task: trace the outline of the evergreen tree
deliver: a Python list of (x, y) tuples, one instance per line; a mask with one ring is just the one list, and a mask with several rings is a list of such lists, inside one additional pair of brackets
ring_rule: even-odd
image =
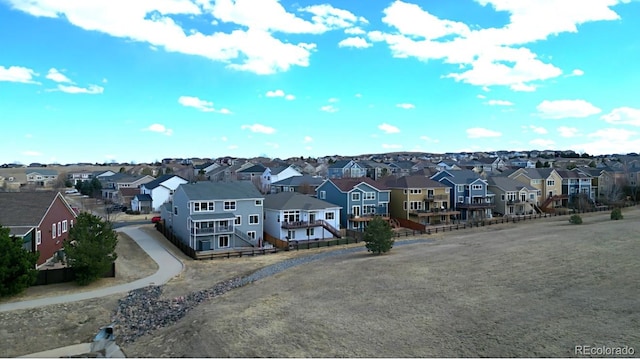
[(64, 248), (68, 263), (74, 270), (76, 278), (76, 282), (81, 285), (86, 285), (102, 277), (111, 267), (117, 257), (115, 250), (117, 243), (117, 235), (113, 228), (111, 223), (103, 220), (99, 217), (87, 212), (83, 212), (77, 217), (75, 226), (70, 229), (68, 240), (64, 242)]
[(375, 254), (381, 254), (390, 251), (394, 243), (393, 236), (393, 232), (388, 222), (378, 217), (374, 217), (368, 224), (364, 234), (364, 240), (367, 250), (372, 252)]
[(37, 271), (35, 268), (39, 256), (39, 252), (29, 252), (23, 248), (21, 239), (14, 237), (10, 237), (8, 228), (4, 228), (0, 225), (0, 248), (3, 248), (0, 252), (0, 297), (15, 295), (21, 292), (33, 284), (37, 277)]

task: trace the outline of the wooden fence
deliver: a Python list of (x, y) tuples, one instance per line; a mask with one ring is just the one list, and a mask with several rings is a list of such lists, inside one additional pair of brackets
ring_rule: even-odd
[[(32, 286), (53, 284), (70, 282), (75, 280), (75, 273), (73, 268), (67, 267), (68, 268), (46, 269), (42, 269), (38, 271), (38, 275), (36, 281)], [(115, 263), (112, 263), (110, 270), (101, 277), (106, 278), (111, 278), (115, 277), (116, 273), (115, 267)]]

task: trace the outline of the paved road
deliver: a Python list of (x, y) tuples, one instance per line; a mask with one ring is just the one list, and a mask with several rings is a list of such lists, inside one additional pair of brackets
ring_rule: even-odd
[(117, 230), (129, 235), (157, 264), (159, 268), (157, 272), (150, 276), (128, 283), (102, 288), (96, 290), (59, 296), (2, 304), (0, 306), (0, 312), (38, 307), (48, 305), (65, 303), (106, 296), (119, 293), (124, 293), (150, 285), (159, 285), (165, 283), (175, 276), (181, 273), (183, 269), (183, 263), (172, 254), (157, 240), (140, 229), (139, 226), (127, 226)]

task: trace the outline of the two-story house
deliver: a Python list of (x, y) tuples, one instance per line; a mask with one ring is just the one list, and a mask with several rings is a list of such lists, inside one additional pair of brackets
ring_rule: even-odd
[(488, 183), (475, 172), (471, 170), (443, 170), (430, 177), (434, 180), (442, 183), (450, 187), (450, 202), (452, 207), (461, 212), (461, 219), (465, 220), (491, 218), (492, 217), (493, 199), (493, 194), (488, 191)]
[(26, 171), (26, 180), (28, 185), (34, 185), (39, 187), (52, 186), (58, 178), (58, 171), (52, 169), (42, 168), (28, 168)]
[(358, 230), (363, 230), (371, 219), (376, 216), (380, 216), (384, 219), (389, 220), (389, 210), (390, 190), (383, 184), (366, 177), (358, 178), (346, 178), (326, 179), (316, 190), (317, 198), (332, 203), (342, 208), (340, 224), (342, 228)]
[(179, 185), (174, 193), (170, 211), (162, 211), (162, 219), (169, 224), (172, 231), (182, 242), (197, 251), (221, 250), (244, 247), (261, 247), (263, 232), (263, 207), (264, 197), (255, 187), (252, 183), (243, 181), (237, 182), (203, 182), (184, 184)]
[(338, 160), (331, 164), (327, 168), (327, 178), (331, 179), (348, 178), (356, 178), (365, 177), (367, 173), (366, 168), (365, 168), (356, 162), (352, 160)]
[(509, 177), (497, 176), (493, 176), (488, 179), (488, 190), (495, 194), (494, 201), (494, 212), (504, 215), (511, 215), (509, 216), (532, 214), (539, 211), (538, 206), (538, 196), (543, 192), (531, 186)]
[[(165, 203), (171, 201), (173, 193), (179, 185), (188, 183), (187, 180), (179, 176), (171, 174), (165, 174), (149, 182), (145, 183), (140, 186), (140, 195), (149, 195), (151, 200), (150, 211), (160, 211), (161, 206)], [(131, 210), (142, 210), (138, 207), (138, 203), (133, 203), (137, 200), (135, 196), (131, 203)]]
[(135, 195), (136, 194), (140, 193), (139, 189), (141, 185), (152, 181), (156, 178), (148, 175), (143, 175), (137, 176), (124, 173), (117, 173), (109, 176), (98, 177), (102, 186), (101, 190), (102, 198), (108, 201), (121, 204), (128, 206)]
[(567, 202), (562, 204), (563, 206), (570, 207), (578, 207), (590, 205), (594, 203), (596, 190), (592, 184), (592, 176), (584, 172), (576, 170), (556, 170), (562, 179), (562, 194), (568, 196)]
[(562, 201), (564, 198), (562, 194), (562, 179), (556, 170), (552, 168), (519, 168), (507, 174), (507, 176), (541, 191), (538, 200), (540, 209), (544, 211), (548, 209), (556, 208), (562, 206)]
[(432, 224), (449, 223), (452, 217), (460, 213), (450, 208), (450, 187), (444, 184), (420, 175), (409, 175), (411, 176), (391, 177), (387, 178), (385, 183), (390, 190), (390, 201), (389, 210), (392, 218), (401, 218), (427, 225)]
[(271, 193), (290, 192), (296, 192), (309, 195), (315, 195), (316, 189), (324, 180), (323, 177), (307, 175), (303, 175), (301, 176), (295, 176), (291, 177), (275, 182), (271, 185)]
[(26, 192), (0, 193), (0, 225), (10, 230), (10, 235), (22, 239), (24, 248), (32, 252), (39, 251), (37, 266), (41, 266), (55, 255), (57, 251), (61, 250), (76, 217), (76, 213), (59, 192), (42, 191), (44, 192)]
[(263, 193), (268, 193), (272, 192), (272, 184), (279, 181), (287, 179), (293, 177), (299, 177), (303, 175), (292, 166), (279, 166), (277, 167), (267, 167), (264, 171), (261, 176), (261, 187)]
[(295, 192), (282, 192), (266, 195), (264, 203), (264, 231), (270, 236), (281, 240), (290, 241), (294, 240), (299, 241), (336, 238), (340, 238), (340, 207), (336, 205), (310, 196)]

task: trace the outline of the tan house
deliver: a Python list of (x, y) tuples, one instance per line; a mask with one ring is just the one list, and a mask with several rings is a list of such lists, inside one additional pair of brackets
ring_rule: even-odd
[(561, 207), (563, 196), (562, 187), (562, 178), (555, 169), (549, 168), (519, 168), (507, 176), (528, 185), (540, 191), (540, 196), (538, 196), (538, 202), (537, 204), (541, 209)]
[(451, 209), (450, 200), (450, 190), (449, 186), (420, 175), (409, 175), (411, 176), (393, 177), (389, 177), (385, 179), (385, 184), (390, 188), (390, 203), (389, 208), (391, 217), (405, 219), (427, 225), (432, 224), (449, 223), (452, 217), (460, 213)]
[(494, 176), (488, 179), (488, 189), (495, 194), (495, 205), (494, 212), (507, 216), (515, 216), (531, 214), (541, 211), (535, 207), (538, 205), (538, 197), (541, 191), (529, 185), (509, 177)]

